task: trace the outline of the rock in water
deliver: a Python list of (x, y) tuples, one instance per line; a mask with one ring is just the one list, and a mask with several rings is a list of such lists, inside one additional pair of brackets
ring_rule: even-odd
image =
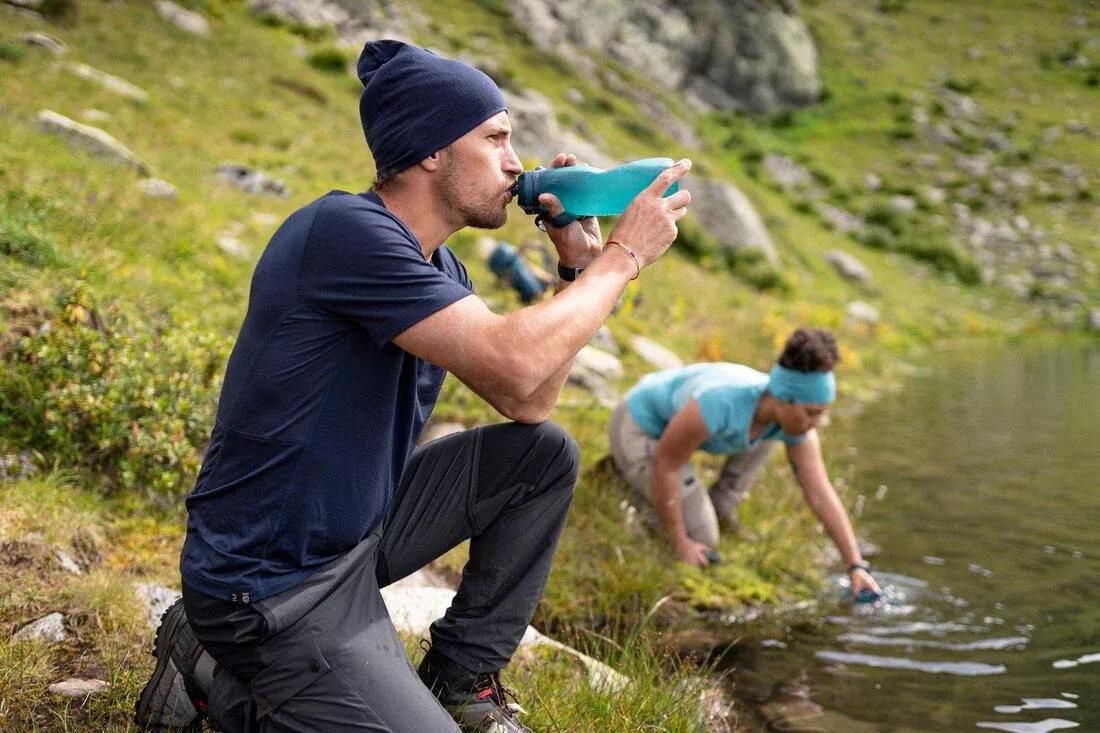
[(124, 145), (102, 129), (82, 124), (50, 110), (41, 110), (37, 117), (38, 126), (42, 131), (63, 137), (72, 146), (86, 150), (94, 154), (128, 164), (142, 173), (148, 173), (148, 167), (138, 159), (136, 155)]

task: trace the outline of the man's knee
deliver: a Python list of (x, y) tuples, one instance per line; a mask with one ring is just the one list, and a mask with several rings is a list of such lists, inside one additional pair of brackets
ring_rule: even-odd
[(580, 449), (578, 443), (566, 430), (556, 423), (548, 421), (530, 427), (533, 431), (533, 446), (539, 453), (539, 460), (546, 466), (548, 474), (567, 475), (569, 479), (567, 484), (571, 487), (575, 484), (580, 464)]

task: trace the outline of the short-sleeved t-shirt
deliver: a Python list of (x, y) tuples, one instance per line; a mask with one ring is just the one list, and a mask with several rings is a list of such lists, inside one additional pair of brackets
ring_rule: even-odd
[(692, 399), (696, 400), (708, 432), (708, 440), (701, 447), (704, 451), (716, 454), (731, 455), (748, 450), (764, 440), (777, 440), (795, 446), (804, 440), (804, 436), (792, 436), (785, 433), (777, 423), (771, 423), (756, 440), (749, 441), (750, 426), (757, 405), (767, 386), (769, 375), (743, 365), (727, 363), (700, 363), (677, 369), (665, 370), (647, 375), (627, 395), (627, 405), (633, 419), (650, 437), (659, 438), (673, 417)]
[(417, 438), (437, 399), (446, 372), (400, 349), (390, 341), (418, 321), (473, 293), (464, 265), (446, 246), (440, 247), (428, 262), (412, 232), (372, 193), (357, 195), (335, 190), (292, 214), (274, 235), (255, 268), (246, 316), (227, 368), (210, 444), (194, 489), (187, 499), (188, 527), (180, 564), (184, 582), (199, 592), (225, 600), (256, 601), (293, 587), (358, 544), (383, 518)]

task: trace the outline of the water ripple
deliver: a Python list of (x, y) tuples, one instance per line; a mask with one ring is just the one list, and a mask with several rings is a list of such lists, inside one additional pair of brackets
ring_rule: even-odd
[(976, 727), (1005, 731), (1012, 733), (1046, 733), (1053, 731), (1079, 727), (1078, 723), (1062, 719), (1053, 718), (1035, 722), (1020, 723), (1000, 722), (978, 722)]
[(882, 668), (921, 671), (936, 674), (941, 673), (962, 676), (977, 676), (1003, 674), (1008, 669), (1003, 665), (992, 665), (974, 662), (964, 662), (920, 661), (903, 658), (831, 651), (815, 651), (815, 657), (829, 662), (862, 665)]
[(881, 646), (898, 646), (931, 648), (958, 651), (991, 650), (999, 650), (1018, 649), (1026, 646), (1029, 641), (1028, 637), (1007, 637), (986, 639), (968, 642), (944, 642), (904, 637), (897, 637), (863, 633), (848, 632), (838, 635), (837, 639), (840, 641)]

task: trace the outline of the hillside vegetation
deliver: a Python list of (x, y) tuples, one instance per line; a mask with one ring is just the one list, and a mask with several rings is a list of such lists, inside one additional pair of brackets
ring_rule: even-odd
[[(151, 634), (135, 584), (178, 586), (177, 560), (184, 527), (182, 500), (194, 480), (212, 421), (224, 365), (246, 306), (250, 271), (272, 232), (289, 212), (331, 189), (364, 191), (374, 175), (357, 116), (358, 82), (348, 68), (356, 55), (328, 31), (263, 21), (234, 0), (184, 2), (210, 22), (207, 36), (184, 32), (144, 1), (45, 0), (31, 13), (0, 1), (0, 521), (0, 728), (7, 730), (126, 730), (136, 694), (151, 668)], [(766, 369), (789, 332), (799, 325), (827, 326), (842, 342), (841, 413), (881, 396), (944, 339), (1085, 335), (1100, 295), (1096, 194), (1100, 14), (1093, 3), (1009, 1), (978, 7), (946, 1), (818, 0), (800, 6), (820, 53), (823, 99), (814, 106), (762, 116), (700, 109), (621, 64), (594, 57), (601, 74), (587, 74), (567, 58), (534, 45), (502, 1), (423, 0), (405, 14), (402, 29), (414, 40), (451, 55), (476, 57), (513, 94), (535, 89), (553, 104), (556, 122), (614, 159), (689, 155), (703, 176), (738, 187), (759, 211), (775, 245), (775, 261), (722, 248), (721, 236), (692, 221), (670, 254), (630, 285), (608, 327), (623, 349), (620, 393), (653, 367), (627, 346), (636, 335), (652, 338), (687, 360), (733, 360)], [(590, 691), (573, 665), (560, 660), (526, 659), (515, 673), (534, 727), (547, 730), (695, 730), (705, 724), (703, 669), (669, 649), (678, 633), (712, 612), (791, 604), (815, 596), (823, 570), (823, 542), (780, 460), (773, 463), (743, 510), (755, 541), (726, 537), (720, 549), (727, 562), (706, 572), (676, 566), (645, 522), (635, 519), (625, 485), (605, 463), (607, 405), (581, 386), (569, 384), (554, 415), (582, 445), (584, 469), (550, 584), (534, 624), (632, 675), (631, 692), (613, 696)], [(42, 109), (101, 129), (128, 146), (141, 165), (90, 154), (41, 129)], [(478, 232), (463, 231), (451, 239), (485, 300), (498, 312), (519, 307), (517, 296), (493, 277), (479, 254)], [(449, 378), (434, 418), (470, 426), (500, 419), (465, 387)], [(610, 74), (660, 100), (697, 139), (605, 87)], [(55, 610), (64, 615), (66, 641), (13, 641), (14, 631)], [(831, 472), (850, 499), (863, 490), (852, 458), (824, 434)], [(217, 169), (227, 163), (247, 166), (285, 185), (252, 194), (228, 183)], [(56, 697), (46, 686), (69, 676), (105, 679), (111, 687), (84, 700)], [(834, 249), (855, 256), (872, 274), (866, 282), (846, 279), (825, 258)], [(147, 93), (128, 97), (73, 70), (80, 63), (119, 77)], [(541, 236), (517, 209), (496, 238), (519, 244)], [(31, 32), (53, 35), (68, 47), (61, 56), (21, 38)], [(171, 198), (148, 194), (150, 176), (174, 186)], [(438, 564), (444, 574), (458, 572), (461, 547)], [(837, 224), (839, 210), (861, 222), (852, 232)], [(59, 550), (81, 571), (65, 570)], [(540, 155), (519, 149), (527, 165)]]

